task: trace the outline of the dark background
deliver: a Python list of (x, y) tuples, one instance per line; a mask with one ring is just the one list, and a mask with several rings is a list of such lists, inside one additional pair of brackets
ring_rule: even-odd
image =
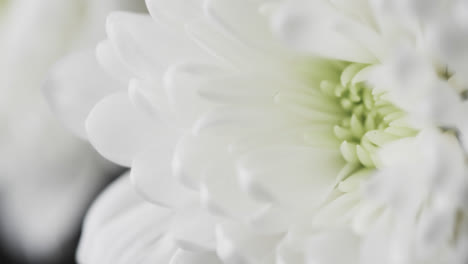
[(31, 260), (29, 261), (19, 256), (15, 256), (11, 254), (4, 244), (0, 244), (0, 263), (3, 264), (76, 264), (75, 257), (75, 250), (77, 246), (79, 238), (79, 230), (76, 230), (75, 234), (72, 239), (65, 243), (61, 251), (55, 256), (51, 257), (55, 260), (43, 261), (35, 261)]

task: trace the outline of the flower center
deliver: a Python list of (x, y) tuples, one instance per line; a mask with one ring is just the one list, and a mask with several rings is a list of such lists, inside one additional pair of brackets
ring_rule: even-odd
[[(307, 106), (308, 111), (304, 108), (303, 112), (308, 114), (310, 120), (314, 120), (313, 126), (320, 126), (325, 122), (329, 127), (324, 134), (319, 135), (317, 141), (323, 138), (329, 139), (333, 142), (332, 146), (338, 146), (345, 164), (338, 176), (340, 183), (337, 188), (344, 193), (358, 189), (360, 180), (368, 177), (373, 170), (379, 167), (377, 152), (385, 144), (402, 138), (415, 136), (418, 131), (410, 127), (406, 120), (406, 113), (386, 99), (387, 93), (373, 89), (366, 81), (366, 74), (369, 69), (370, 65), (329, 60), (307, 62), (296, 68), (306, 80), (310, 89)], [(299, 99), (288, 103), (300, 103)]]
[(345, 113), (345, 117), (339, 123), (334, 126), (334, 133), (337, 139), (341, 142), (340, 147), (341, 153), (344, 159), (349, 163), (358, 163), (360, 166), (368, 168), (375, 168), (378, 162), (376, 158), (376, 152), (378, 148), (387, 143), (405, 137), (415, 136), (417, 131), (409, 127), (404, 121), (406, 113), (385, 99), (386, 92), (378, 92), (374, 90), (367, 84), (359, 79), (369, 65), (351, 63), (344, 66), (339, 79), (330, 79), (321, 81), (320, 88), (323, 93), (337, 101)]
[(318, 60), (297, 62), (293, 70), (305, 82), (305, 86), (300, 85), (292, 89), (280, 90), (275, 98), (275, 102), (283, 106), (288, 110), (306, 120), (304, 135), (305, 142), (311, 146), (329, 148), (339, 148), (340, 152), (345, 164), (337, 177), (340, 182), (338, 189), (345, 193), (357, 189), (361, 179), (368, 177), (370, 172), (380, 167), (377, 155), (379, 149), (389, 142), (403, 138), (416, 136), (418, 131), (411, 127), (406, 120), (406, 113), (387, 100), (387, 93), (374, 89), (366, 81), (370, 65), (332, 60)]

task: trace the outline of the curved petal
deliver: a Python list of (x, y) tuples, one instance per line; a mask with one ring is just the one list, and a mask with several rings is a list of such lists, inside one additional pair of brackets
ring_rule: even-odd
[(162, 135), (163, 127), (158, 129), (156, 124), (157, 120), (153, 120), (148, 118), (132, 105), (126, 93), (118, 93), (107, 97), (97, 104), (91, 112), (86, 122), (86, 127), (90, 141), (98, 151), (102, 155), (112, 161), (125, 166), (129, 166), (137, 154), (141, 152), (150, 141), (154, 138)]
[(198, 198), (192, 190), (184, 187), (176, 178), (173, 174), (172, 170), (171, 163), (175, 141), (169, 140), (167, 141), (162, 141), (158, 144), (149, 148), (143, 152), (136, 156), (132, 164), (131, 177), (132, 181), (136, 188), (147, 200), (163, 206), (172, 207), (181, 207), (189, 202)]
[[(267, 147), (254, 151), (243, 156), (238, 163), (238, 168), (239, 178), (246, 191), (254, 197), (263, 201), (286, 203), (290, 206), (299, 207), (306, 205), (310, 207), (314, 205), (318, 205), (332, 189), (335, 183), (336, 178), (344, 163), (339, 153), (334, 150), (287, 145), (281, 146)], [(296, 202), (301, 200), (301, 204)]]
[(132, 77), (132, 73), (120, 58), (115, 48), (109, 39), (102, 41), (96, 46), (96, 56), (97, 60), (101, 67), (105, 69), (107, 73), (108, 73), (114, 78), (119, 81), (123, 84), (127, 84)]
[(174, 154), (174, 158), (172, 164), (173, 170), (177, 178), (186, 186), (196, 190), (199, 190), (205, 171), (209, 168), (213, 161), (213, 155), (217, 155), (218, 158), (226, 153), (218, 150), (219, 146), (214, 138), (209, 139), (201, 137), (195, 137), (189, 134), (180, 139), (177, 143)]
[(373, 53), (369, 48), (382, 47), (376, 33), (370, 29), (338, 12), (328, 1), (320, 0), (302, 1), (298, 3), (283, 6), (274, 16), (272, 22), (273, 29), (284, 42), (299, 51), (330, 58), (365, 63), (372, 63), (376, 62), (376, 58), (374, 54), (383, 54), (380, 50)]
[(204, 6), (205, 15), (209, 17), (220, 28), (223, 33), (226, 33), (236, 41), (240, 42), (244, 45), (256, 50), (256, 53), (267, 53), (271, 52), (277, 53), (279, 50), (274, 47), (277, 42), (272, 39), (272, 35), (268, 24), (259, 11), (260, 5), (254, 1), (244, 0), (231, 1), (227, 0), (204, 0)]
[(164, 235), (171, 212), (165, 209), (157, 207), (139, 198), (132, 188), (127, 175), (124, 175), (107, 189), (97, 200), (90, 211), (85, 221), (83, 235), (80, 244), (78, 255), (78, 259), (83, 263), (128, 263), (129, 260), (135, 261), (143, 258), (151, 254), (155, 251), (162, 250), (168, 246), (175, 253), (175, 246), (164, 239)]
[(166, 22), (173, 25), (178, 25), (182, 26), (188, 21), (195, 19), (201, 15), (202, 15), (202, 0), (193, 0), (189, 1), (183, 0), (146, 0), (146, 4), (150, 13), (152, 17), (160, 21)]
[(216, 218), (212, 216), (207, 212), (195, 204), (191, 206), (178, 210), (171, 223), (170, 232), (178, 246), (186, 250), (193, 251), (199, 251), (203, 252), (210, 251), (214, 251), (216, 246), (215, 229)]
[(200, 190), (201, 200), (203, 206), (215, 214), (244, 220), (248, 219), (257, 213), (264, 205), (252, 199), (242, 190), (237, 178), (237, 176), (234, 165), (224, 161), (216, 161), (214, 167), (207, 170)]
[(232, 223), (225, 223), (217, 226), (216, 234), (217, 240), (217, 252), (221, 259), (222, 259), (227, 263), (244, 263), (248, 264), (267, 263), (274, 263), (274, 256), (275, 248), (282, 235), (269, 235), (267, 236), (258, 234), (255, 231), (244, 226)]
[(105, 96), (126, 87), (116, 82), (106, 75), (106, 74), (99, 66), (94, 56), (94, 52), (90, 50), (71, 54), (60, 61), (52, 68), (51, 72), (43, 86), (43, 90), (50, 105), (55, 113), (68, 128), (81, 138), (86, 138), (85, 128), (84, 124), (87, 116), (96, 103)]
[(106, 28), (108, 36), (120, 57), (134, 74), (142, 78), (153, 79), (161, 76), (168, 67), (181, 59), (194, 59), (199, 58), (202, 53), (195, 45), (189, 45), (192, 43), (182, 34), (177, 34), (168, 28), (153, 20), (148, 15), (134, 14), (122, 12), (115, 12), (108, 16)]

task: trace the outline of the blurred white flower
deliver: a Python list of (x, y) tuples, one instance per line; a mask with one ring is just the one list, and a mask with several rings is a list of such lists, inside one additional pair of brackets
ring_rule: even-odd
[[(151, 233), (160, 226), (136, 222), (138, 211), (132, 207), (110, 209), (123, 211), (114, 218), (100, 202), (89, 214), (79, 257), (83, 263), (126, 263), (131, 260), (146, 263), (162, 261), (151, 254), (163, 251), (173, 263), (207, 263), (206, 256), (214, 263), (305, 263), (310, 264), (369, 263), (466, 263), (468, 235), (465, 206), (467, 191), (464, 137), (467, 124), (463, 119), (466, 109), (465, 44), (454, 54), (452, 43), (464, 43), (466, 21), (462, 14), (466, 4), (462, 1), (421, 1), (235, 0), (146, 0), (151, 16), (126, 13), (111, 13), (106, 24), (108, 38), (97, 46), (97, 59), (118, 83), (111, 89), (107, 85), (77, 81), (75, 87), (47, 89), (57, 111), (79, 133), (84, 134), (84, 118), (88, 138), (101, 154), (119, 164), (132, 167), (130, 177), (137, 191), (148, 201), (168, 208), (170, 214), (185, 216), (191, 228), (181, 228), (178, 221), (168, 220), (174, 228)], [(89, 68), (83, 59), (78, 59), (70, 69), (60, 68), (62, 76), (86, 75)], [(61, 97), (71, 98), (73, 108), (55, 103)], [(119, 199), (119, 192), (109, 191), (107, 199)], [(188, 253), (180, 260), (173, 247)], [(125, 229), (134, 222), (133, 230)]]
[(116, 170), (115, 166), (101, 159), (88, 144), (74, 137), (60, 125), (50, 113), (40, 89), (52, 64), (63, 56), (78, 49), (93, 47), (99, 39), (104, 37), (104, 23), (106, 14), (112, 10), (130, 7), (142, 7), (142, 2), (111, 0), (98, 1), (66, 0), (43, 0), (39, 1), (19, 0), (0, 1), (0, 101), (0, 227), (5, 246), (10, 247), (11, 253), (36, 260), (41, 259), (52, 258), (77, 231), (81, 216), (92, 197), (108, 179), (109, 174)]

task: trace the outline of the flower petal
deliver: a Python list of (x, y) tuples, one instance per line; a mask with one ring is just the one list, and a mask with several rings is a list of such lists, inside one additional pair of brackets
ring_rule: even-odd
[(170, 218), (171, 212), (165, 209), (154, 206), (139, 198), (132, 188), (127, 175), (124, 175), (103, 193), (91, 209), (85, 221), (85, 226), (78, 254), (79, 262), (86, 263), (126, 263), (130, 260), (134, 261), (140, 259), (161, 248), (159, 244), (165, 242), (161, 239), (167, 227), (167, 222)]
[(146, 0), (147, 7), (152, 17), (157, 19), (161, 21), (167, 22), (171, 24), (183, 26), (187, 22), (194, 19), (198, 18), (202, 13), (202, 0), (194, 0), (190, 1), (182, 0)]
[(204, 10), (206, 15), (219, 26), (223, 33), (226, 33), (235, 40), (240, 42), (244, 45), (254, 49), (259, 53), (273, 52), (278, 51), (273, 44), (277, 43), (273, 38), (268, 26), (267, 20), (262, 17), (259, 11), (259, 5), (253, 1), (245, 0), (230, 1), (228, 0), (204, 0)]
[[(302, 1), (300, 3), (285, 6), (274, 16), (272, 21), (274, 30), (280, 37), (284, 41), (292, 47), (300, 51), (311, 53), (315, 55), (336, 59), (366, 63), (372, 63), (376, 62), (376, 58), (367, 48), (353, 38), (357, 34), (364, 41), (374, 44), (377, 40), (375, 35), (371, 31), (360, 24), (339, 14), (328, 1), (320, 0), (313, 1)], [(355, 35), (348, 36), (350, 31)]]
[(89, 139), (100, 154), (112, 161), (125, 166), (129, 166), (137, 154), (141, 152), (147, 144), (157, 135), (161, 135), (159, 130), (154, 123), (156, 121), (150, 119), (138, 112), (139, 110), (132, 105), (126, 93), (118, 93), (107, 97), (97, 104), (91, 112), (86, 122), (86, 126)]
[(127, 84), (130, 79), (131, 79), (132, 73), (120, 58), (115, 48), (109, 39), (102, 41), (97, 45), (96, 50), (96, 57), (101, 67), (105, 69), (107, 73), (111, 75), (114, 79), (119, 80), (123, 84)]
[[(344, 163), (339, 153), (336, 151), (328, 149), (316, 149), (308, 147), (292, 146), (283, 146), (267, 147), (247, 154), (240, 159), (238, 163), (238, 171), (241, 182), (248, 192), (258, 199), (269, 201), (283, 202), (293, 207), (306, 205), (309, 207), (316, 205), (330, 192), (334, 185), (337, 176)], [(301, 204), (296, 202), (301, 200)]]
[(218, 215), (226, 216), (245, 220), (251, 217), (263, 207), (263, 204), (256, 201), (247, 196), (245, 192), (243, 192), (237, 178), (235, 167), (232, 161), (220, 160), (212, 163), (212, 166), (207, 169), (201, 187), (200, 192), (202, 204), (210, 211)]
[(255, 231), (244, 226), (229, 222), (218, 225), (216, 230), (217, 244), (217, 252), (220, 258), (227, 263), (244, 263), (248, 264), (263, 263), (274, 263), (274, 248), (282, 235), (268, 235), (268, 236), (257, 234)]
[(192, 200), (197, 198), (195, 194), (189, 189), (183, 186), (176, 178), (173, 174), (171, 164), (175, 142), (170, 139), (166, 141), (161, 140), (157, 145), (150, 147), (138, 155), (137, 155), (132, 164), (131, 177), (132, 181), (136, 188), (147, 200), (163, 206), (172, 207), (180, 207)]
[(180, 59), (195, 59), (200, 58), (202, 52), (181, 34), (176, 34), (169, 29), (151, 19), (149, 15), (134, 14), (122, 12), (115, 12), (108, 16), (106, 28), (108, 36), (123, 61), (136, 76), (149, 79), (160, 77), (170, 64), (176, 63)]
[(215, 218), (197, 205), (190, 205), (190, 207), (183, 208), (177, 212), (171, 223), (170, 232), (178, 246), (186, 250), (193, 251), (214, 251), (216, 243), (215, 236)]
[(110, 78), (106, 74), (99, 66), (92, 51), (84, 51), (72, 54), (64, 58), (54, 66), (43, 87), (43, 90), (49, 103), (53, 110), (65, 125), (81, 138), (86, 138), (85, 128), (84, 124), (87, 116), (95, 104), (104, 96), (124, 88), (124, 87)]
[(315, 235), (309, 240), (306, 253), (306, 262), (311, 264), (315, 263), (326, 264), (344, 263), (355, 264), (359, 264), (359, 246), (360, 242), (359, 238), (348, 230), (335, 230), (331, 231), (325, 231)]
[(216, 254), (212, 252), (208, 253), (202, 252), (204, 253), (186, 251), (182, 250), (178, 250), (174, 256), (169, 264), (222, 264), (222, 263), (219, 259)]

